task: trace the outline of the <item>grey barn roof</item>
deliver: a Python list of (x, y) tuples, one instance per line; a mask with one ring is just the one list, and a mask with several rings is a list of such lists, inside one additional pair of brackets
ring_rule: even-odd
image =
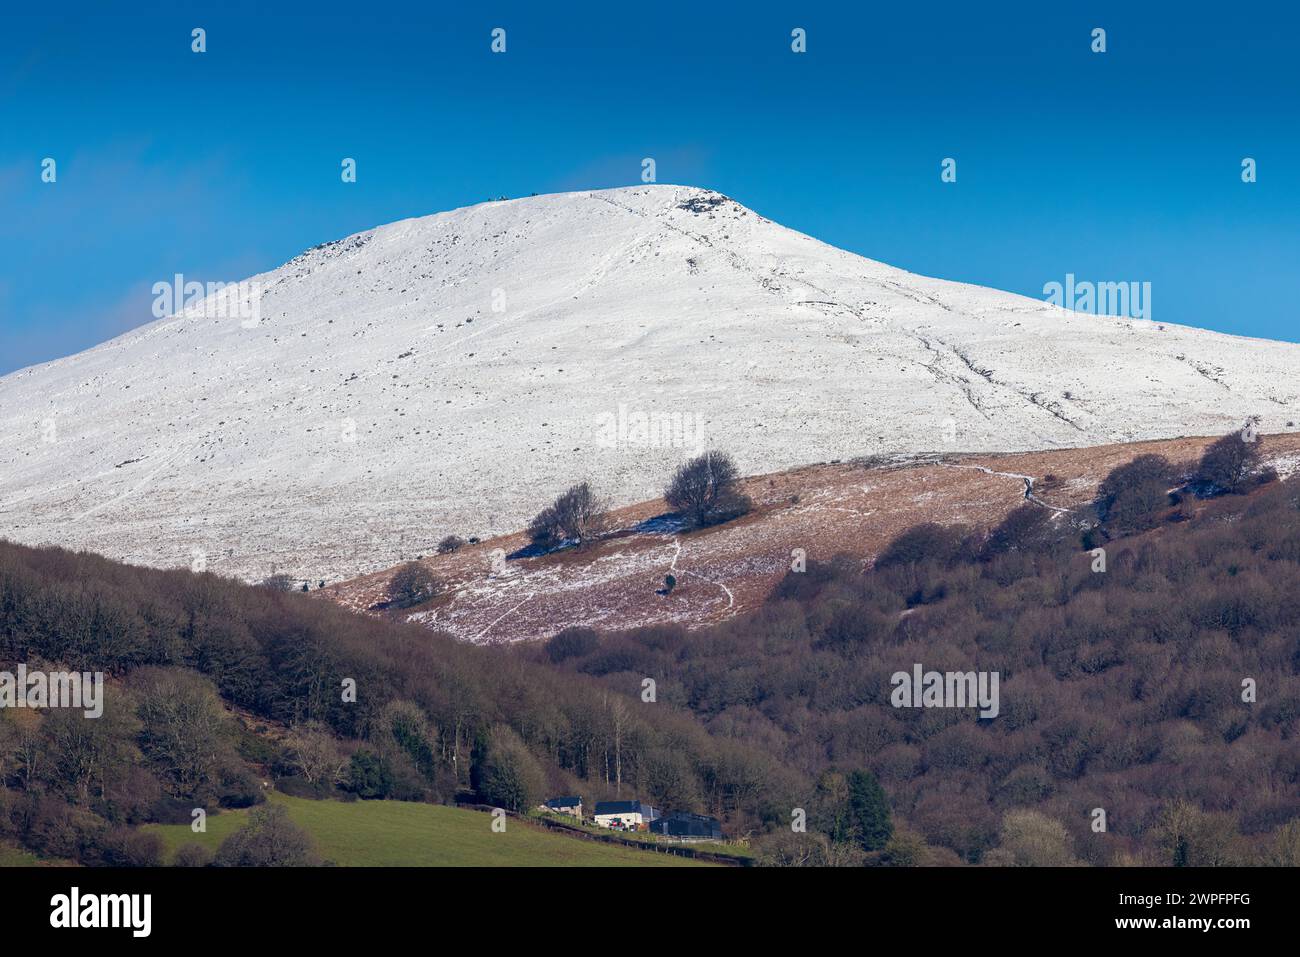
[(594, 810), (595, 815), (624, 814), (639, 813), (646, 817), (659, 817), (658, 812), (654, 808), (639, 801), (608, 801), (596, 803)]

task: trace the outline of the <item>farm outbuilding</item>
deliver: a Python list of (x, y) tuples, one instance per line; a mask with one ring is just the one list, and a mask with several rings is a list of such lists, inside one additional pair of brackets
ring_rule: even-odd
[(723, 836), (720, 822), (715, 818), (703, 815), (681, 812), (677, 812), (653, 821), (648, 828), (654, 833), (672, 837), (720, 840)]
[(582, 820), (583, 814), (582, 796), (563, 796), (549, 799), (542, 806), (545, 810), (555, 813), (568, 815)]

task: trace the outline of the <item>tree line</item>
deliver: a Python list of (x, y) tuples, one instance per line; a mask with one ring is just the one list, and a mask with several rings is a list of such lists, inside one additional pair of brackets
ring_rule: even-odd
[(188, 822), (193, 808), (246, 807), (261, 801), (265, 775), (291, 794), (452, 802), (463, 798), (522, 811), (555, 793), (581, 792), (590, 799), (636, 797), (675, 809), (715, 814), (744, 832), (781, 819), (809, 784), (748, 743), (710, 736), (691, 715), (640, 700), (640, 680), (622, 687), (570, 675), (499, 649), (470, 646), (417, 626), (370, 619), (297, 593), (244, 585), (209, 573), (131, 567), (89, 554), (0, 542), (0, 664), (108, 673), (104, 717), (87, 721), (80, 712), (0, 710), (0, 832), (44, 853), (95, 863), (122, 862), (123, 853), (102, 850), (140, 837), (133, 827), (149, 821)]

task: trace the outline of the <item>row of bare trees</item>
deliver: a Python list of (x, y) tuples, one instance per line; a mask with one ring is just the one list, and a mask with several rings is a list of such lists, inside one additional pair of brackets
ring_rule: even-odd
[[(740, 473), (732, 457), (724, 451), (709, 450), (678, 466), (670, 477), (663, 493), (664, 501), (692, 527), (700, 528), (730, 520), (748, 512), (753, 503), (739, 489)], [(568, 488), (533, 518), (528, 527), (529, 538), (535, 545), (548, 549), (567, 543), (581, 546), (599, 537), (609, 529), (608, 502), (596, 492), (589, 481), (583, 481)]]
[[(692, 527), (698, 528), (725, 522), (748, 512), (752, 502), (738, 489), (739, 471), (730, 454), (711, 449), (680, 465), (673, 473), (663, 493), (664, 500)], [(608, 500), (598, 493), (590, 481), (585, 480), (569, 487), (532, 518), (527, 527), (528, 538), (537, 549), (550, 550), (566, 545), (581, 547), (607, 534), (611, 523)], [(393, 608), (408, 609), (428, 602), (444, 590), (444, 584), (419, 560), (403, 564), (388, 583), (388, 605)], [(465, 543), (451, 535), (437, 546), (440, 554), (452, 553)]]

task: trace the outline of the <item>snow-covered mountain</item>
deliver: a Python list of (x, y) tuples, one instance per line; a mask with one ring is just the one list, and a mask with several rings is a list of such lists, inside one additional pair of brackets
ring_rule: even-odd
[(428, 552), (442, 535), (482, 536), (514, 530), (562, 487), (589, 476), (618, 504), (652, 498), (672, 466), (703, 445), (729, 449), (747, 474), (880, 452), (1026, 450), (1222, 432), (1258, 415), (1261, 431), (1285, 431), (1300, 415), (1300, 345), (1238, 338), (1174, 325), (1078, 314), (1009, 293), (917, 276), (843, 251), (782, 227), (716, 193), (685, 187), (647, 186), (495, 202), (392, 224), (319, 247), (252, 281), (261, 290), (259, 322), (214, 315), (211, 307), (156, 321), (94, 349), (0, 378), (0, 537), (85, 548), (130, 561), (166, 566), (204, 562), (212, 570), (253, 579), (279, 572), (335, 580)]

